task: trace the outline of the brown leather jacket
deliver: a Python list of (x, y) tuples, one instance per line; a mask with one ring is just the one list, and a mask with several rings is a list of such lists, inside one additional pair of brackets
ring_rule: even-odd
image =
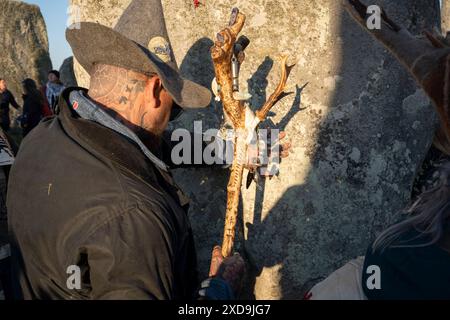
[[(45, 119), (23, 142), (11, 172), (7, 202), (10, 228), (15, 298), (36, 299), (191, 299), (197, 286), (196, 259), (192, 234), (187, 215), (188, 202), (174, 183), (170, 173), (161, 172), (151, 163), (134, 143), (119, 134), (96, 123), (79, 118), (67, 101), (72, 88), (63, 91), (60, 102), (61, 111), (58, 116)], [(78, 266), (81, 273), (81, 289), (70, 287), (71, 266)]]

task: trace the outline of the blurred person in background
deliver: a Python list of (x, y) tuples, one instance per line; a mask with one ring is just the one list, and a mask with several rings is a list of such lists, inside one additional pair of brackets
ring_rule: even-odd
[(41, 90), (44, 97), (44, 104), (42, 113), (44, 117), (57, 113), (57, 106), (60, 94), (62, 93), (65, 88), (64, 84), (60, 80), (60, 73), (55, 70), (51, 70), (48, 74), (48, 80), (47, 84), (43, 86)]
[(7, 89), (7, 84), (4, 79), (0, 78), (0, 125), (4, 132), (8, 132), (10, 128), (10, 110), (9, 106), (12, 105), (16, 110), (20, 109), (20, 107), (12, 93)]
[(31, 79), (26, 79), (22, 82), (23, 94), (23, 99), (24, 103), (23, 108), (23, 113), (21, 117), (21, 125), (23, 132), (23, 138), (34, 128), (38, 125), (43, 116), (42, 111), (44, 104), (44, 99), (38, 89), (35, 81)]

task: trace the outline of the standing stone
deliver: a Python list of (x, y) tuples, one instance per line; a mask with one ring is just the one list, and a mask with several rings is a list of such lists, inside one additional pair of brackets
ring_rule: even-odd
[[(396, 60), (347, 16), (340, 1), (278, 0), (203, 0), (197, 9), (192, 1), (163, 1), (168, 29), (177, 59), (185, 76), (209, 86), (214, 76), (209, 50), (213, 43), (210, 39), (228, 22), (231, 9), (235, 5), (248, 17), (243, 32), (252, 42), (247, 50), (247, 59), (242, 67), (241, 82), (252, 93), (251, 105), (259, 108), (278, 83), (280, 65), (276, 58), (281, 53), (287, 53), (296, 64), (288, 83), (296, 94), (284, 100), (273, 109), (274, 113), (267, 125), (285, 130), (293, 145), (291, 156), (282, 162), (280, 176), (253, 185), (243, 192), (243, 216), (236, 249), (245, 254), (250, 266), (246, 297), (252, 294), (258, 299), (301, 298), (309, 286), (321, 279), (350, 259), (363, 254), (374, 236), (393, 221), (394, 215), (409, 202), (414, 177), (431, 144), (436, 124), (436, 116), (426, 97)], [(176, 179), (192, 199), (190, 218), (194, 229), (201, 274), (207, 276), (211, 249), (221, 242), (226, 202), (227, 169), (216, 168), (176, 170)], [(371, 1), (383, 5), (393, 18), (416, 34), (427, 28), (439, 25), (439, 1), (403, 0)], [(71, 0), (75, 4), (81, 4), (81, 21), (93, 21), (112, 26), (130, 1), (101, 1)], [(222, 120), (221, 106), (215, 102), (208, 110), (188, 113), (175, 125), (193, 129), (193, 120), (202, 120), (203, 130), (219, 126)], [(77, 78), (86, 87), (89, 82), (80, 67), (75, 67)], [(310, 84), (303, 90), (296, 90), (295, 83), (300, 87), (306, 83)]]
[(0, 59), (0, 77), (5, 78), (8, 83), (8, 86), (19, 102), (22, 95), (21, 81), (27, 78), (32, 78), (39, 84), (45, 83), (48, 71), (52, 69), (52, 65), (49, 54), (49, 46), (45, 22), (38, 6), (24, 3), (20, 1), (6, 0), (0, 0), (0, 28), (1, 32), (0, 43), (1, 52)]
[(59, 71), (60, 73), (60, 79), (64, 85), (66, 87), (70, 87), (77, 86), (77, 83), (76, 78), (74, 72), (74, 61), (73, 57), (68, 57), (70, 58), (65, 59)]

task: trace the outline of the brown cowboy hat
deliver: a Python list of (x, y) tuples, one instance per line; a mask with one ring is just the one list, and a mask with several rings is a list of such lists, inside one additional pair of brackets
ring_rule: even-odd
[(86, 71), (90, 74), (94, 65), (99, 63), (117, 66), (145, 74), (157, 74), (161, 79), (163, 85), (175, 102), (173, 116), (181, 111), (180, 107), (184, 109), (194, 109), (209, 106), (211, 99), (211, 92), (204, 87), (182, 77), (175, 59), (168, 35), (164, 18), (162, 5), (160, 0), (133, 0), (119, 20), (116, 26), (112, 29), (97, 23), (83, 22), (73, 25), (66, 30), (66, 37), (73, 50), (74, 55)]

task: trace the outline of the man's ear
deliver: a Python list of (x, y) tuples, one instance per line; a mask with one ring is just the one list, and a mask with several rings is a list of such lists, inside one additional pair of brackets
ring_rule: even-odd
[(145, 99), (150, 102), (153, 107), (156, 108), (160, 107), (161, 104), (160, 95), (163, 89), (161, 79), (157, 76), (155, 76), (147, 80), (147, 83), (145, 91)]

